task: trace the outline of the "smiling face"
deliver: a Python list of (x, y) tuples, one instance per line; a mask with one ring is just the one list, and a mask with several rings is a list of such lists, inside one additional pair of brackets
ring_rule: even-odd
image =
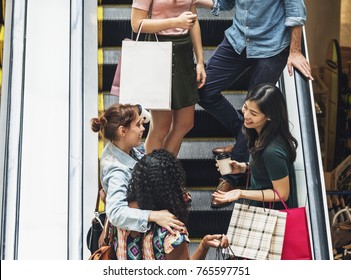
[(269, 119), (266, 115), (261, 112), (257, 105), (255, 101), (253, 101), (247, 100), (244, 104), (242, 108), (242, 111), (244, 115), (244, 126), (247, 128), (255, 129), (259, 135), (266, 122), (270, 120)]

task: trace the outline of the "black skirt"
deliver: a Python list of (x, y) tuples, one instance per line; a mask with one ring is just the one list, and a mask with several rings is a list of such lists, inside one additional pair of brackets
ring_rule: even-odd
[[(172, 41), (172, 50), (173, 55), (172, 62), (172, 100), (171, 107), (173, 110), (177, 110), (186, 107), (196, 104), (200, 100), (199, 97), (196, 79), (196, 66), (195, 62), (194, 57), (193, 47), (190, 35), (186, 34), (187, 35), (175, 36), (165, 36), (157, 35), (159, 41)], [(155, 36), (149, 36), (149, 40), (155, 41)]]

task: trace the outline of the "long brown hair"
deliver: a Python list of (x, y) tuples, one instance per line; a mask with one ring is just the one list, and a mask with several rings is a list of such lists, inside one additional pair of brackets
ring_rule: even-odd
[(271, 84), (261, 84), (249, 91), (245, 100), (246, 101), (254, 101), (261, 112), (271, 120), (267, 121), (259, 136), (255, 129), (243, 127), (243, 130), (248, 139), (248, 147), (254, 160), (258, 158), (273, 138), (279, 137), (284, 141), (289, 152), (291, 162), (294, 162), (296, 158), (296, 150), (298, 143), (296, 139), (291, 135), (289, 128), (289, 121), (286, 103), (284, 97), (279, 88)]

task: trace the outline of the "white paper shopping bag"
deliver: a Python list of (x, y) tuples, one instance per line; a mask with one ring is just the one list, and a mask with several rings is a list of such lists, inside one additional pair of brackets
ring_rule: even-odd
[(162, 42), (138, 41), (124, 40), (122, 43), (122, 58), (120, 82), (120, 90), (119, 103), (124, 104), (128, 103), (135, 104), (139, 104), (148, 109), (171, 110), (171, 104), (172, 70), (172, 42)]

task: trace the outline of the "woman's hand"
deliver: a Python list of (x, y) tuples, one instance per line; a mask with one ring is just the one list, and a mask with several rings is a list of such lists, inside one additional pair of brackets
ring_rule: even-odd
[[(230, 161), (229, 160), (229, 165), (230, 163), (232, 169), (231, 174), (245, 173), (247, 168), (246, 163), (238, 162), (234, 160)], [(216, 163), (217, 170), (220, 171), (218, 163)]]
[(197, 78), (196, 76), (197, 84), (198, 88), (202, 88), (204, 85), (206, 81), (206, 73), (205, 68), (203, 63), (198, 63), (196, 66), (196, 70)]
[(234, 161), (234, 160), (229, 162), (232, 168), (232, 174), (245, 173), (246, 171), (246, 163)]
[(176, 18), (177, 22), (177, 27), (183, 29), (187, 30), (191, 29), (194, 25), (197, 19), (197, 15), (189, 11), (185, 12), (184, 12), (181, 14)]
[(227, 192), (225, 192), (218, 190), (211, 195), (215, 198), (215, 201), (221, 203), (221, 204), (228, 203), (232, 202), (241, 198), (242, 192), (242, 190), (240, 189), (234, 189), (234, 190)]
[(212, 235), (207, 235), (202, 239), (201, 244), (204, 248), (214, 247), (215, 248), (219, 247), (222, 248), (226, 248), (229, 246), (229, 242), (227, 236), (223, 234), (216, 234)]
[(167, 210), (162, 210), (158, 211), (151, 211), (150, 215), (149, 216), (149, 221), (154, 222), (155, 222), (162, 227), (168, 230), (170, 233), (175, 234), (175, 233), (173, 229), (182, 230), (184, 229), (184, 223), (178, 220), (176, 216), (175, 216)]

